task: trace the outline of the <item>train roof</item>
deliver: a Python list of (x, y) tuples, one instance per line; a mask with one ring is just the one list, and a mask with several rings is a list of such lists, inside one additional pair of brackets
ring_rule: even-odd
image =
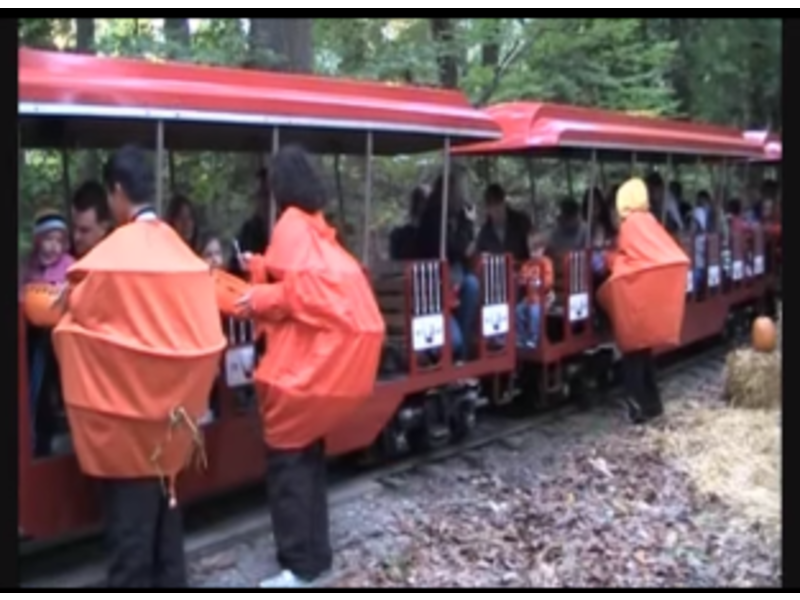
[[(273, 127), (278, 127), (281, 144), (300, 142), (313, 152), (365, 154), (367, 132), (372, 131), (375, 154), (396, 154), (443, 149), (445, 136), (455, 145), (501, 138), (500, 129), (490, 116), (472, 107), (462, 92), (323, 77), (122, 58), (111, 58), (24, 49), (19, 49), (18, 104), (22, 147), (112, 148), (125, 143), (155, 144), (156, 121), (164, 121), (165, 146), (172, 150), (267, 152), (271, 149)], [(154, 128), (142, 127), (142, 121), (152, 121)]]
[(776, 164), (782, 162), (782, 139), (779, 135), (765, 131), (746, 131), (743, 136), (747, 139), (756, 141), (762, 145), (763, 152), (763, 156), (752, 161), (756, 163)]
[(555, 104), (528, 102), (512, 102), (486, 108), (486, 113), (496, 120), (503, 132), (503, 139), (466, 146), (453, 151), (458, 154), (494, 155), (501, 154), (525, 154), (588, 157), (596, 150), (601, 157), (629, 160), (634, 151), (641, 160), (663, 160), (668, 154), (677, 162), (694, 161), (699, 157), (716, 158), (748, 158), (758, 156), (761, 151), (759, 144), (743, 136), (737, 130), (708, 125), (634, 115), (618, 112)]

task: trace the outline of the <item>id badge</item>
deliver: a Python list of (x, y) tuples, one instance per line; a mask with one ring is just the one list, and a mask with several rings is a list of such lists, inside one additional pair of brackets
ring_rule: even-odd
[(225, 378), (228, 388), (235, 388), (252, 385), (256, 362), (256, 353), (253, 338), (254, 327), (251, 321), (245, 321), (230, 319), (228, 326), (228, 332), (229, 346), (225, 353)]

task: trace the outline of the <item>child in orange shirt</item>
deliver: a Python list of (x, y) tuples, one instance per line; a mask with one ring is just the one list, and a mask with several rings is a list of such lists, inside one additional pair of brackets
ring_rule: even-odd
[(533, 233), (527, 237), (530, 254), (530, 260), (523, 264), (519, 278), (523, 291), (522, 298), (516, 307), (518, 346), (526, 348), (535, 348), (538, 344), (541, 319), (541, 315), (549, 300), (553, 285), (553, 262), (544, 254), (548, 239), (542, 234)]

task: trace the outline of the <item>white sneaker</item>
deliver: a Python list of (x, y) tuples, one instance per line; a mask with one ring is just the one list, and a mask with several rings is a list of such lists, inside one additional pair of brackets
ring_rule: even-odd
[(279, 575), (260, 581), (259, 588), (282, 588), (286, 589), (293, 588), (308, 588), (313, 586), (313, 582), (303, 580), (294, 575), (291, 571), (283, 570)]

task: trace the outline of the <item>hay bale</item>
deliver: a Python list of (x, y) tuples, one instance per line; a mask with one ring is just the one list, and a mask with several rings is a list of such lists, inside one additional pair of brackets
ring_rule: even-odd
[(749, 522), (762, 524), (777, 534), (780, 530), (782, 520), (781, 431), (780, 413), (769, 410), (741, 410), (724, 407), (715, 409), (703, 408), (684, 410), (672, 416), (666, 429), (650, 430), (648, 434), (659, 450), (689, 476), (701, 494), (720, 498)]
[(761, 409), (772, 409), (779, 408), (782, 404), (782, 387), (781, 383), (782, 361), (782, 353), (778, 350), (769, 353), (759, 352), (748, 348), (736, 350), (728, 354), (726, 362), (725, 396), (732, 406), (738, 408)]

